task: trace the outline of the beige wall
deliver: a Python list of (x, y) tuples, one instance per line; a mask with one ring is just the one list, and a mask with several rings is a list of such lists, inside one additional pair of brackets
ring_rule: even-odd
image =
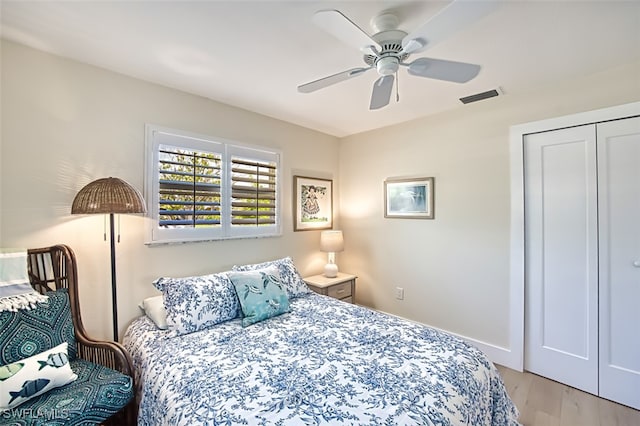
[[(527, 93), (511, 94), (411, 122), (337, 140), (332, 137), (212, 101), (2, 41), (2, 139), (0, 143), (0, 246), (32, 247), (66, 242), (76, 251), (79, 261), (82, 307), (89, 331), (101, 338), (110, 336), (109, 246), (102, 240), (103, 226), (102, 216), (70, 216), (69, 209), (75, 193), (90, 180), (111, 175), (127, 180), (139, 189), (143, 189), (144, 145), (144, 123), (148, 123), (279, 148), (283, 151), (283, 189), (284, 235), (279, 238), (225, 241), (150, 247), (144, 245), (145, 217), (122, 215), (122, 241), (117, 248), (121, 329), (139, 312), (136, 305), (144, 297), (155, 293), (149, 282), (161, 275), (189, 275), (224, 270), (235, 264), (291, 255), (303, 274), (319, 273), (326, 259), (318, 250), (319, 232), (293, 232), (291, 208), (292, 174), (334, 178), (336, 224), (345, 231), (346, 248), (337, 258), (341, 271), (358, 274), (357, 302), (466, 336), (501, 351), (509, 351), (509, 222), (510, 218), (509, 127), (515, 124), (640, 100), (640, 63)], [(436, 177), (436, 220), (383, 219), (383, 182), (386, 177), (432, 176)], [(396, 285), (405, 288), (405, 299), (397, 302), (392, 295)]]
[[(358, 301), (378, 309), (466, 336), (500, 352), (509, 352), (510, 173), (509, 127), (516, 124), (640, 100), (640, 62), (629, 66), (526, 93), (508, 95), (465, 106), (453, 111), (345, 138), (340, 143), (340, 177), (341, 223), (345, 231), (346, 246), (340, 260), (341, 270), (358, 274)], [(387, 177), (435, 176), (435, 220), (384, 219), (383, 214), (383, 182)], [(405, 288), (405, 300), (399, 301), (393, 297), (396, 286)]]
[(283, 151), (283, 178), (282, 185), (283, 237), (147, 247), (144, 243), (146, 219), (138, 215), (121, 216), (122, 241), (117, 247), (120, 329), (139, 313), (137, 305), (143, 297), (154, 294), (151, 281), (161, 275), (181, 276), (226, 270), (234, 264), (266, 260), (291, 255), (303, 274), (318, 273), (324, 264), (325, 255), (318, 251), (319, 232), (293, 232), (291, 200), (292, 173), (337, 178), (338, 142), (336, 138), (202, 98), (47, 54), (9, 42), (2, 41), (2, 130), (0, 190), (0, 246), (33, 247), (62, 243), (70, 245), (78, 256), (82, 311), (88, 331), (98, 337), (111, 336), (109, 244), (103, 240), (103, 215), (70, 216), (70, 206), (76, 192), (93, 179), (110, 176), (121, 177), (142, 191), (144, 175), (144, 124), (149, 123), (244, 142), (275, 147)]

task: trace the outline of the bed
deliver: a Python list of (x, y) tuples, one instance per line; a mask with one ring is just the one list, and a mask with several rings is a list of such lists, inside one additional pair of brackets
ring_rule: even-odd
[[(138, 425), (311, 425), (332, 424), (355, 425), (517, 425), (518, 412), (508, 395), (496, 368), (481, 351), (452, 335), (396, 317), (313, 293), (303, 281), (290, 257), (253, 265), (234, 266), (233, 271), (196, 277), (158, 279), (153, 284), (163, 295), (147, 299), (144, 304), (146, 314), (134, 320), (127, 329), (123, 341), (133, 360), (138, 388)], [(146, 302), (156, 299), (155, 308)]]
[(289, 300), (288, 312), (244, 327), (241, 318), (235, 318), (197, 331), (180, 334), (173, 330), (160, 330), (148, 316), (138, 317), (128, 328), (123, 341), (132, 357), (139, 386), (139, 425), (316, 425), (325, 424), (348, 425), (517, 425), (517, 410), (508, 396), (498, 371), (482, 352), (458, 338), (440, 331), (366, 308), (312, 293), (303, 292)]

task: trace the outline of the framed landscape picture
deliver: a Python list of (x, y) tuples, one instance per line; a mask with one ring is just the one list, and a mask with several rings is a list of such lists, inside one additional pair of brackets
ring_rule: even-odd
[(387, 179), (384, 183), (385, 207), (385, 218), (392, 218), (434, 219), (434, 177), (426, 177), (424, 178), (398, 179)]
[(329, 229), (333, 228), (332, 195), (332, 180), (300, 176), (294, 176), (294, 186), (293, 190), (294, 198), (293, 202), (294, 210), (294, 231)]

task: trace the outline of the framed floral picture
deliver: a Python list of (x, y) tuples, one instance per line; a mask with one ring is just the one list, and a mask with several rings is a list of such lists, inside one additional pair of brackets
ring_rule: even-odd
[(426, 177), (424, 178), (400, 179), (388, 179), (384, 181), (385, 208), (384, 213), (386, 218), (434, 219), (434, 177)]
[(294, 210), (294, 231), (318, 230), (323, 229), (331, 229), (333, 225), (332, 180), (300, 176), (294, 176), (294, 186), (293, 190), (294, 198), (293, 202)]

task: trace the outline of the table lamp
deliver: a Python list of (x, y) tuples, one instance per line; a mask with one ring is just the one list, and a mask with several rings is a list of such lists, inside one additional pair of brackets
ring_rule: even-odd
[(335, 278), (338, 273), (338, 267), (335, 261), (335, 253), (340, 252), (344, 250), (344, 245), (343, 234), (341, 230), (331, 230), (327, 231), (322, 231), (321, 234), (320, 243), (321, 251), (328, 253), (328, 262), (324, 268), (324, 276), (330, 278)]

